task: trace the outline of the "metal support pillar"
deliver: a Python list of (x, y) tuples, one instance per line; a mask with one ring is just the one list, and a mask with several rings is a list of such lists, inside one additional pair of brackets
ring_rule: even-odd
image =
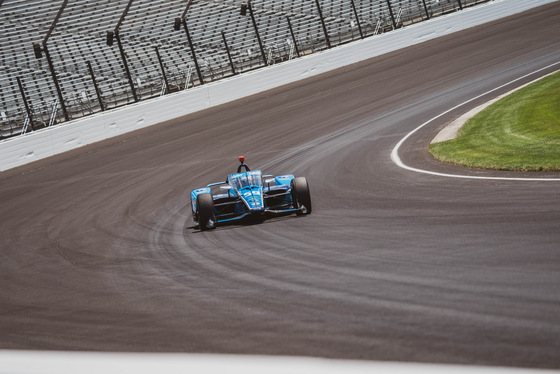
[(33, 123), (33, 119), (24, 88), (20, 78), (16, 77), (17, 82), (20, 90), (26, 111), (32, 129), (35, 130)]
[(67, 121), (69, 120), (69, 116), (64, 100), (62, 93), (54, 67), (51, 57), (46, 44), (43, 44), (43, 51), (45, 54), (49, 67), (51, 74), (57, 93), (61, 106), (65, 120)]
[[(186, 7), (181, 16), (182, 17), (175, 18), (174, 25), (174, 30), (179, 31), (182, 24), (184, 27), (188, 42), (192, 57), (197, 73), (200, 84), (203, 85), (204, 81), (196, 55), (193, 43), (187, 24), (186, 20), (186, 16), (192, 4), (193, 0), (188, 0)], [(186, 89), (188, 85), (188, 80), (185, 87)], [(191, 69), (189, 63), (189, 72)], [(190, 80), (190, 73), (188, 78)]]
[(119, 50), (125, 71), (132, 93), (135, 103), (138, 99), (134, 85), (128, 65), (125, 53), (120, 37), (119, 31), (122, 24), (134, 0), (129, 0), (126, 7), (121, 16), (111, 35), (111, 32), (108, 32), (107, 43), (108, 45), (112, 45), (112, 41), (113, 37), (117, 40)]
[(166, 94), (169, 93), (169, 86), (165, 71), (163, 63), (160, 55), (158, 46), (154, 46), (155, 49), (157, 57), (162, 73), (166, 88), (165, 87), (165, 92)]
[(199, 80), (200, 84), (204, 84), (204, 81), (196, 55), (192, 39), (187, 25), (186, 18), (187, 17), (183, 17), (181, 20), (185, 30), (191, 52), (195, 66)]
[(364, 37), (361, 26), (357, 10), (355, 5), (355, 1), (353, 0), (351, 0), (351, 4), (353, 9), (354, 15), (355, 13), (356, 21), (357, 23), (360, 36), (361, 39), (365, 38)]
[(298, 47), (296, 38), (292, 27), (291, 22), (288, 16), (286, 16), (290, 32), (294, 45), (296, 52), (298, 57), (300, 57), (300, 52)]
[(430, 15), (428, 11), (427, 4), (426, 6), (426, 1), (424, 0), (422, 0), (424, 9), (426, 14), (427, 19), (430, 19)]
[(44, 52), (46, 57), (51, 74), (57, 93), (64, 117), (67, 122), (69, 120), (69, 116), (63, 96), (61, 90), (56, 73), (52, 59), (48, 50), (47, 43), (55, 27), (67, 4), (68, 0), (64, 0), (56, 15), (54, 20), (46, 34), (42, 42), (42, 51), (40, 50), (35, 52), (37, 58), (40, 58), (41, 52)]
[(114, 33), (114, 35), (118, 45), (120, 53), (123, 63), (127, 77), (132, 93), (135, 102), (139, 101), (137, 95), (136, 91), (128, 65), (126, 57), (118, 31)]
[(221, 33), (222, 37), (225, 47), (228, 57), (229, 62), (232, 70), (233, 75), (236, 75), (236, 72), (235, 67), (232, 58), (224, 31), (222, 29)]
[(330, 38), (329, 37), (325, 22), (324, 21), (324, 20), (321, 8), (319, 2), (319, 0), (316, 0), (316, 5), (321, 22), (325, 37), (325, 38), (327, 45), (328, 48), (331, 48)]
[(390, 0), (386, 0), (390, 15), (392, 20), (393, 28), (396, 29), (397, 27), (396, 23), (392, 9), (390, 2)]
[(95, 77), (90, 61), (86, 61), (87, 66), (92, 79), (97, 98), (100, 106), (101, 111), (103, 111), (105, 110), (102, 99), (101, 93), (98, 87)]
[(249, 0), (247, 4), (253, 25), (261, 53), (263, 60), (264, 64), (268, 66), (267, 61), (266, 55), (264, 51), (263, 45), (260, 37), (257, 25), (251, 3), (251, 1)]

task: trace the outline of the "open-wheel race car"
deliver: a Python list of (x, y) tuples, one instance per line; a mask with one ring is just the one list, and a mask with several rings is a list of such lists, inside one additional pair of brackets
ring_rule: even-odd
[(291, 175), (283, 175), (279, 176), (265, 175), (259, 170), (253, 171), (244, 163), (245, 157), (239, 156), (240, 163), (236, 173), (228, 175), (225, 182), (212, 183), (203, 188), (192, 190), (191, 195), (191, 203), (194, 225), (202, 230), (214, 229), (217, 224), (250, 218), (255, 218), (259, 220), (264, 220), (268, 214), (287, 214), (292, 212), (298, 215), (311, 214), (312, 208), (309, 187), (305, 177), (295, 177)]

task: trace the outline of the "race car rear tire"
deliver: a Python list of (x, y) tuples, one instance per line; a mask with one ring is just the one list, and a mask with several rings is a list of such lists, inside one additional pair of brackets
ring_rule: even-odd
[(312, 211), (312, 207), (309, 188), (307, 181), (305, 177), (298, 177), (291, 180), (292, 197), (294, 208), (300, 209), (297, 211), (297, 215), (310, 214)]
[(208, 193), (202, 193), (197, 196), (197, 202), (198, 218), (199, 226), (202, 231), (215, 228), (216, 220), (214, 213), (214, 204), (212, 194)]

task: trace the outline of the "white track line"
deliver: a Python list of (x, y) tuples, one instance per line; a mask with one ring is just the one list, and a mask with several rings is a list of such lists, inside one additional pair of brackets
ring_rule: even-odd
[(406, 165), (402, 161), (398, 153), (400, 147), (407, 139), (419, 130), (439, 118), (471, 102), (509, 85), (532, 75), (560, 64), (560, 61), (559, 61), (520, 77), (486, 92), (457, 105), (446, 111), (441, 113), (425, 122), (409, 133), (398, 142), (391, 153), (391, 159), (396, 165), (407, 170), (419, 173), (428, 174), (436, 176), (455, 178), (473, 179), (494, 180), (523, 181), (560, 181), (560, 178), (529, 178), (507, 177), (492, 177), (476, 176), (453, 174), (440, 173), (416, 168)]

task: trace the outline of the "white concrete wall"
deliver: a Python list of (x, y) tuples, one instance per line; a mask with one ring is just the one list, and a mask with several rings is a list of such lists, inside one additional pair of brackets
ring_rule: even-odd
[(315, 54), (188, 90), (75, 120), (20, 136), (0, 141), (0, 171), (2, 171), (128, 132), (261, 92), (370, 58), (445, 35), (472, 27), (559, 0), (495, 0), (490, 2), (390, 32), (358, 41)]

